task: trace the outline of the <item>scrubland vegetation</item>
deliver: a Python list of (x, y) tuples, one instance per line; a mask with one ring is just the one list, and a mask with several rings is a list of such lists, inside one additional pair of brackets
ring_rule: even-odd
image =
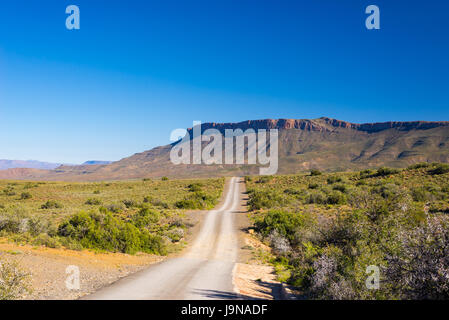
[(55, 248), (64, 247), (75, 250), (88, 249), (132, 254), (142, 252), (164, 255), (172, 248), (171, 244), (176, 243), (183, 239), (187, 227), (183, 218), (186, 209), (210, 209), (216, 204), (223, 190), (224, 179), (190, 180), (153, 180), (145, 179), (138, 181), (89, 183), (31, 182), (0, 181), (0, 236), (19, 243), (27, 243)]
[[(306, 174), (266, 177), (246, 177), (250, 208), (253, 212), (254, 226), (260, 237), (271, 245), (274, 254), (270, 259), (275, 266), (279, 279), (300, 288), (305, 298), (312, 299), (449, 299), (449, 165), (420, 163), (402, 170), (386, 168), (347, 173), (322, 173), (316, 170)], [(373, 265), (380, 269), (379, 289), (368, 289), (365, 282), (371, 273), (367, 273), (367, 267)]]
[(16, 299), (20, 297), (25, 293), (29, 291), (29, 284), (30, 276), (28, 273), (21, 269), (17, 262), (5, 262), (0, 261), (0, 300), (11, 300)]

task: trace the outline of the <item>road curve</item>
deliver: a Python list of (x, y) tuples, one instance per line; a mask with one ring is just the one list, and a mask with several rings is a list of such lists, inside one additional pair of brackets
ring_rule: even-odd
[(239, 297), (234, 293), (233, 282), (233, 270), (237, 259), (238, 249), (238, 240), (237, 230), (234, 226), (234, 217), (241, 201), (240, 178), (232, 178), (227, 186), (224, 200), (219, 208), (209, 211), (206, 215), (198, 235), (189, 249), (183, 255), (165, 261), (122, 279), (113, 284), (83, 298), (85, 299), (96, 300), (111, 300), (115, 299), (134, 300), (177, 300), (190, 299), (194, 300), (209, 299), (226, 299)]

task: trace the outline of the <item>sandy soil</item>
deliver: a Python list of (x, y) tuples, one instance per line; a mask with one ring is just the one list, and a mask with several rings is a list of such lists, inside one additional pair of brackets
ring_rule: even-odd
[(235, 266), (233, 280), (234, 286), (234, 290), (245, 299), (281, 299), (280, 283), (276, 279), (273, 267), (265, 264), (257, 258), (254, 253), (256, 249), (261, 249), (264, 251), (270, 251), (270, 248), (262, 243), (255, 237), (250, 228), (251, 224), (247, 210), (247, 198), (245, 185), (243, 183), (242, 188), (243, 195), (238, 213), (234, 222), (239, 231), (238, 235), (240, 248), (239, 252), (238, 261)]
[[(118, 253), (97, 253), (85, 250), (81, 251), (77, 251), (62, 249), (56, 249), (41, 247), (35, 247), (27, 245), (21, 246), (12, 243), (8, 243), (4, 238), (0, 242), (0, 260), (15, 261), (19, 262), (21, 268), (30, 274), (31, 293), (25, 295), (21, 299), (75, 299), (87, 294), (93, 292), (106, 285), (164, 259), (164, 257), (146, 254), (130, 255)], [(71, 290), (67, 289), (65, 282), (70, 275), (66, 273), (66, 268), (72, 265), (78, 267), (80, 272), (80, 290)]]

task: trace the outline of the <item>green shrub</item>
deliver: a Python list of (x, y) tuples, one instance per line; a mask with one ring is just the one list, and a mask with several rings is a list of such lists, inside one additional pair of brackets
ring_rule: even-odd
[(180, 228), (173, 228), (168, 231), (166, 235), (172, 242), (178, 242), (183, 239), (185, 234), (184, 229)]
[(20, 298), (25, 293), (29, 292), (30, 280), (30, 274), (22, 269), (16, 261), (10, 262), (0, 260), (0, 300), (12, 300)]
[(180, 200), (175, 203), (175, 207), (181, 209), (206, 209), (211, 208), (215, 205), (216, 201), (216, 199), (202, 192), (193, 192), (193, 193), (182, 200)]
[(449, 173), (449, 165), (447, 164), (438, 164), (436, 167), (430, 170), (429, 171), (430, 174), (435, 175), (439, 175)]
[(107, 206), (106, 209), (111, 212), (115, 213), (119, 213), (123, 211), (124, 209), (123, 205), (121, 204), (111, 204)]
[(333, 186), (333, 190), (335, 190), (339, 191), (343, 193), (346, 193), (348, 191), (348, 187), (344, 184), (340, 183), (338, 184), (337, 184)]
[(275, 192), (267, 191), (257, 191), (251, 190), (253, 191), (249, 191), (250, 195), (250, 200), (249, 198), (248, 205), (251, 210), (269, 209), (284, 205), (289, 202), (286, 198), (279, 194)]
[(130, 208), (136, 207), (138, 205), (137, 202), (131, 199), (125, 199), (127, 200), (123, 200), (122, 202), (125, 206), (125, 207), (129, 209)]
[(101, 193), (100, 190), (95, 190), (94, 189), (93, 194), (100, 194)]
[(389, 183), (387, 184), (373, 187), (372, 190), (373, 193), (376, 193), (380, 195), (385, 199), (394, 199), (404, 191), (400, 189), (402, 188), (398, 186), (395, 184)]
[(317, 183), (310, 183), (308, 186), (309, 189), (317, 189), (319, 188), (319, 184)]
[(311, 192), (306, 196), (305, 201), (308, 204), (325, 204), (326, 202), (326, 198), (324, 194), (320, 191), (315, 191)]
[(431, 194), (423, 187), (416, 187), (411, 189), (411, 194), (414, 201), (423, 202), (425, 202), (431, 199)]
[(163, 181), (167, 181), (170, 179), (168, 177), (164, 176), (160, 179)]
[(27, 192), (22, 192), (20, 198), (20, 200), (24, 200), (31, 199), (32, 197), (31, 193)]
[(304, 224), (304, 216), (300, 214), (296, 213), (286, 212), (278, 210), (272, 210), (264, 214), (262, 218), (257, 219), (255, 223), (256, 230), (259, 232), (265, 237), (269, 236), (275, 229), (278, 234), (286, 238), (291, 242), (295, 242), (295, 236), (296, 232), (300, 226)]
[(81, 212), (73, 216), (68, 220), (59, 225), (58, 232), (59, 236), (70, 238), (78, 242), (85, 248), (89, 248), (105, 250), (115, 252), (120, 252), (133, 254), (139, 251), (160, 254), (166, 254), (166, 248), (161, 237), (155, 236), (145, 229), (140, 229), (132, 223), (121, 220), (112, 216), (112, 214), (105, 209), (101, 209), (100, 212)]
[(266, 183), (270, 182), (273, 178), (272, 176), (262, 176), (255, 182), (258, 183)]
[(43, 234), (39, 234), (32, 242), (33, 245), (41, 246), (45, 246), (51, 248), (60, 248), (61, 246), (61, 242), (57, 239), (59, 238), (51, 237), (45, 233), (41, 233)]
[(39, 186), (37, 183), (33, 183), (27, 182), (24, 186), (23, 188), (25, 189), (36, 188)]
[(379, 177), (389, 176), (391, 175), (398, 174), (400, 171), (397, 169), (390, 168), (384, 167), (382, 167), (377, 170), (377, 171), (374, 175), (374, 176)]
[(62, 208), (62, 205), (59, 203), (53, 200), (49, 200), (41, 206), (41, 209), (53, 209)]
[(360, 179), (363, 179), (371, 177), (374, 175), (373, 170), (369, 169), (366, 169), (361, 171), (360, 170), (359, 175)]
[(203, 185), (202, 183), (192, 183), (194, 184), (190, 184), (189, 183), (188, 188), (190, 192), (198, 192), (202, 191)]
[(16, 193), (13, 187), (9, 186), (7, 186), (3, 191), (3, 193), (7, 196), (12, 196), (16, 195)]
[(422, 168), (426, 168), (430, 166), (430, 164), (425, 162), (421, 162), (423, 163), (418, 163), (411, 165), (408, 167), (406, 168), (409, 170), (419, 169)]
[(288, 188), (284, 190), (284, 193), (290, 195), (298, 195), (302, 194), (302, 190), (294, 188)]
[(160, 213), (156, 211), (152, 210), (148, 208), (142, 208), (139, 212), (133, 215), (131, 219), (134, 225), (138, 227), (139, 228), (147, 228), (154, 224), (158, 223), (158, 222), (160, 218)]
[(338, 176), (334, 176), (336, 175), (332, 176), (331, 176), (327, 178), (327, 183), (329, 184), (333, 184), (338, 182), (342, 182), (342, 178)]
[(340, 204), (344, 204), (348, 201), (347, 200), (344, 194), (339, 191), (332, 191), (328, 196), (325, 203), (335, 205)]
[(144, 198), (144, 203), (151, 203), (151, 205), (165, 209), (166, 209), (170, 208), (169, 204), (159, 199), (155, 199), (150, 196)]
[(88, 205), (101, 205), (101, 203), (102, 203), (100, 199), (96, 198), (90, 198), (86, 200), (85, 204)]
[(318, 170), (314, 169), (312, 169), (310, 173), (310, 176), (318, 176), (322, 174), (322, 172)]
[(184, 200), (180, 200), (175, 203), (175, 207), (181, 209), (203, 209), (203, 206), (200, 201), (192, 199), (182, 199)]

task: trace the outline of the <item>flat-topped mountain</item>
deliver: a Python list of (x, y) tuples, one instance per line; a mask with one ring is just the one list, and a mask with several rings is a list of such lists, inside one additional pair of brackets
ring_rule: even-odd
[[(382, 166), (403, 167), (416, 162), (449, 162), (449, 121), (430, 122), (426, 121), (372, 123), (359, 124), (324, 117), (317, 119), (278, 119), (252, 120), (236, 123), (202, 123), (202, 131), (213, 128), (222, 132), (226, 129), (279, 129), (279, 168), (278, 173), (283, 174), (316, 169), (334, 171), (355, 170)], [(73, 166), (61, 166), (53, 170), (39, 171), (35, 178), (29, 171), (23, 178), (19, 175), (13, 178), (19, 179), (80, 180), (99, 180), (132, 179), (167, 176), (172, 177), (198, 177), (230, 175), (258, 174), (258, 165), (197, 165), (193, 164), (173, 165), (170, 160), (170, 151), (174, 143), (139, 153), (109, 164), (104, 164)], [(0, 171), (0, 178), (11, 179), (13, 175), (9, 172)]]
[(416, 129), (421, 130), (430, 129), (438, 127), (445, 127), (449, 126), (449, 121), (429, 122), (430, 121), (391, 122), (357, 124), (325, 117), (317, 119), (274, 119), (252, 120), (236, 123), (206, 123), (201, 125), (203, 130), (214, 128), (222, 131), (225, 129), (235, 129), (239, 128), (245, 130), (249, 128), (258, 129), (277, 129), (281, 130), (288, 129), (298, 129), (308, 131), (318, 131), (322, 132), (335, 130), (337, 128), (347, 128), (370, 133), (391, 129), (395, 129), (405, 131)]

